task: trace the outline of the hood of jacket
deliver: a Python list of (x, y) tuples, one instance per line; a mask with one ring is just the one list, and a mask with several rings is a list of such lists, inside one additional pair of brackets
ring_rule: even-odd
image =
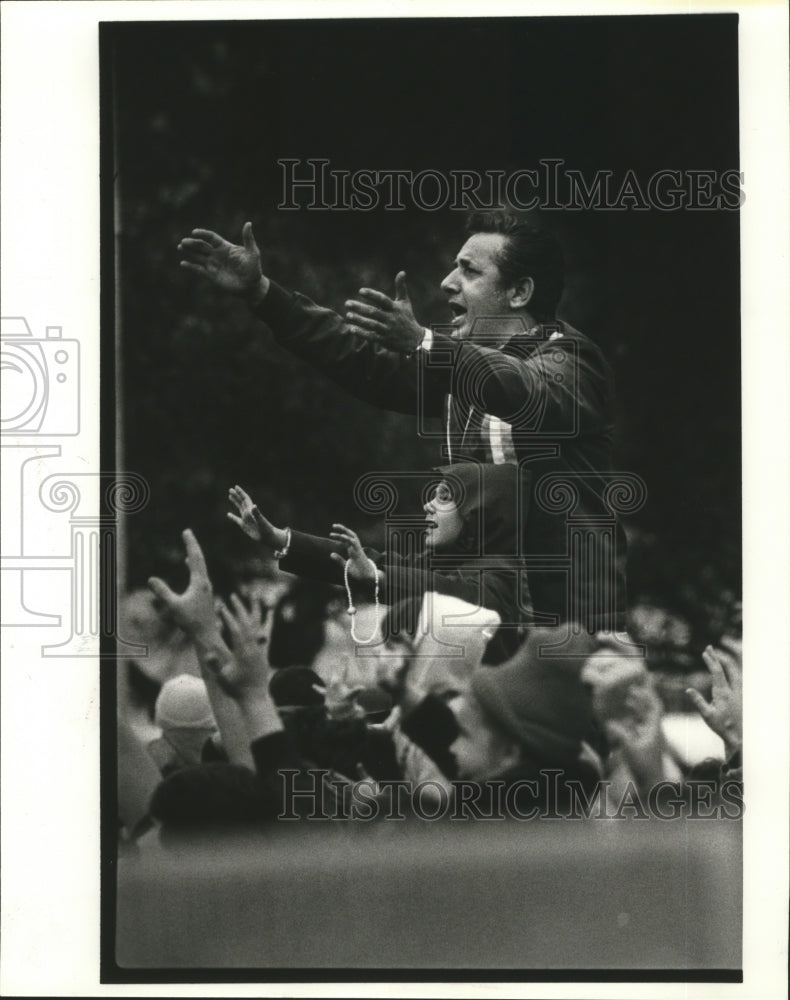
[(440, 467), (436, 470), (452, 489), (453, 497), (464, 523), (462, 534), (452, 546), (443, 550), (443, 554), (456, 554), (477, 557), (493, 556), (518, 557), (529, 500), (529, 474), (510, 464), (483, 464), (465, 462)]

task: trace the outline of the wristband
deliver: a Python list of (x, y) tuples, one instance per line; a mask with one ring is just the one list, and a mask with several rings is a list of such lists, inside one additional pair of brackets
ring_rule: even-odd
[(291, 534), (291, 530), (288, 526), (285, 530), (286, 536), (285, 542), (283, 548), (278, 550), (275, 550), (273, 554), (275, 559), (279, 561), (287, 556), (290, 548), (292, 535)]

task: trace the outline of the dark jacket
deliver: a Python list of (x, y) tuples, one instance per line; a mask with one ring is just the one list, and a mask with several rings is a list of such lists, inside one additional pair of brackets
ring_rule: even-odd
[(412, 355), (397, 354), (367, 339), (345, 331), (342, 317), (274, 284), (254, 313), (269, 325), (279, 343), (361, 399), (377, 407), (416, 415), (421, 419), (444, 416), (445, 456), (451, 462), (470, 461), (518, 464), (530, 470), (530, 506), (522, 536), (523, 554), (528, 558), (532, 601), (543, 625), (571, 618), (593, 629), (621, 627), (625, 604), (625, 537), (615, 514), (637, 509), (643, 493), (631, 476), (626, 487), (617, 489), (612, 479), (611, 460), (614, 423), (614, 383), (612, 373), (598, 346), (564, 322), (538, 327), (511, 337), (501, 349), (457, 340), (436, 329), (431, 351), (416, 350)]

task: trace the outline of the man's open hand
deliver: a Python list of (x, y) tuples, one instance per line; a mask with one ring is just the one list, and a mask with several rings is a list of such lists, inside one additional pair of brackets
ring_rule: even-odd
[(189, 237), (183, 238), (177, 246), (182, 255), (181, 266), (197, 273), (213, 282), (217, 287), (246, 299), (252, 304), (256, 304), (267, 294), (270, 280), (262, 274), (259, 249), (256, 243), (250, 222), (245, 222), (242, 232), (243, 245), (232, 244), (213, 231), (195, 228)]
[(160, 578), (153, 577), (148, 580), (148, 585), (155, 595), (162, 601), (175, 622), (193, 639), (202, 638), (217, 631), (217, 624), (211, 585), (203, 553), (192, 531), (187, 529), (182, 534), (186, 549), (186, 562), (190, 574), (188, 586), (182, 595), (177, 594)]
[(358, 293), (359, 299), (345, 302), (347, 329), (398, 353), (411, 354), (421, 343), (426, 333), (415, 318), (407, 289), (405, 272), (399, 272), (395, 279), (395, 299), (373, 289), (361, 288)]

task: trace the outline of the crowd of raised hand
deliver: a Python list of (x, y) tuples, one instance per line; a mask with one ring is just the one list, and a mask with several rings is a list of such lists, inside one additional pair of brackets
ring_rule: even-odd
[[(153, 609), (178, 656), (149, 685), (150, 718), (144, 719), (122, 699), (119, 720), (119, 828), (123, 845), (178, 844), (186, 837), (264, 828), (283, 819), (321, 815), (343, 822), (405, 814), (416, 822), (439, 815), (458, 820), (568, 818), (626, 819), (642, 815), (670, 819), (702, 805), (710, 815), (738, 818), (742, 801), (741, 643), (730, 639), (701, 653), (711, 679), (710, 693), (688, 689), (689, 725), (701, 718), (719, 739), (718, 752), (703, 761), (689, 761), (667, 737), (662, 700), (640, 650), (624, 633), (590, 635), (573, 624), (531, 629), (512, 657), (495, 665), (483, 661), (498, 616), (446, 593), (423, 593), (416, 629), (397, 628), (397, 608), (359, 603), (356, 620), (364, 620), (366, 642), (351, 641), (343, 590), (322, 587), (318, 601), (283, 573), (268, 588), (280, 596), (275, 609), (248, 588), (222, 601), (214, 592), (201, 545), (189, 529), (182, 532), (190, 581), (180, 594), (158, 577), (149, 581)], [(235, 521), (260, 543), (282, 546), (284, 538), (264, 535), (260, 514), (237, 496)], [(354, 533), (336, 526), (352, 562), (358, 546)], [(298, 641), (311, 627), (320, 638), (311, 649)]]

